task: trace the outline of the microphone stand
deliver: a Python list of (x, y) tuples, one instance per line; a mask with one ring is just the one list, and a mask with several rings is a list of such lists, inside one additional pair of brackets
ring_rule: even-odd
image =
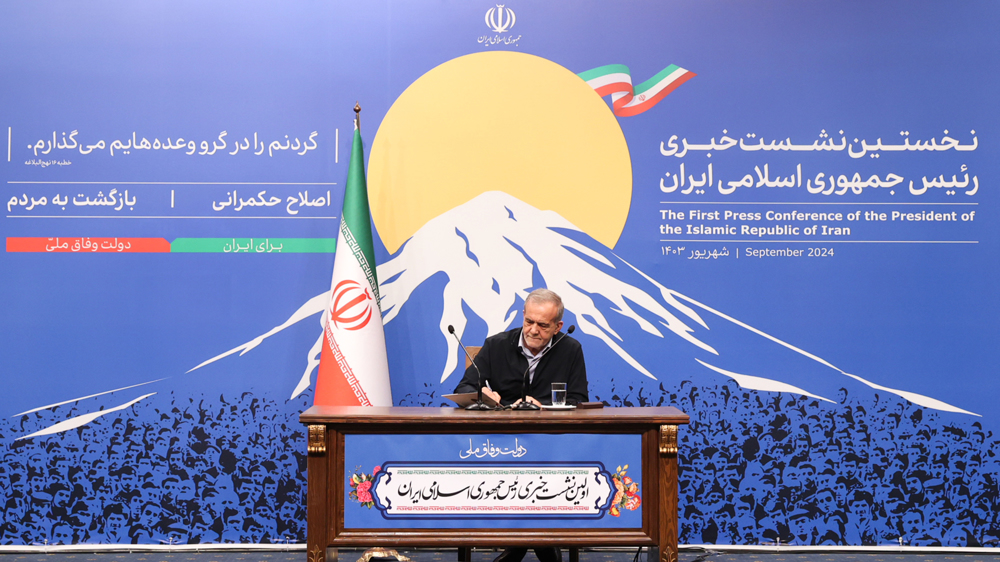
[(478, 377), (477, 385), (478, 389), (477, 400), (475, 403), (471, 404), (464, 409), (469, 410), (494, 410), (495, 408), (486, 404), (483, 402), (482, 381), (482, 377), (481, 372), (461, 340), (455, 333), (454, 325), (449, 325), (448, 328), (449, 333), (453, 335), (466, 355), (469, 359), (471, 364), (476, 370)]
[[(529, 384), (528, 377), (531, 366), (531, 361), (526, 369), (522, 378), (522, 394), (521, 401), (517, 404), (511, 407), (512, 410), (537, 410), (542, 409), (538, 405), (527, 402), (527, 391)], [(537, 367), (543, 356), (553, 349), (561, 341), (575, 330), (576, 326), (572, 324), (564, 335), (562, 333), (558, 340), (549, 347), (541, 352), (535, 361)]]

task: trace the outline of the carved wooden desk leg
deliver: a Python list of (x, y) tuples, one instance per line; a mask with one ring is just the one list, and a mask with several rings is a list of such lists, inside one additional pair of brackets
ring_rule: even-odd
[(661, 513), (659, 518), (658, 541), (658, 562), (676, 562), (678, 558), (678, 469), (677, 462), (678, 442), (677, 435), (678, 425), (661, 425), (660, 430), (659, 455), (659, 471), (660, 479), (659, 486)]
[[(328, 466), (329, 460), (327, 453), (328, 448), (327, 429), (325, 425), (308, 425), (308, 450), (307, 473), (308, 489), (307, 508), (308, 512), (307, 523), (307, 562), (327, 562), (327, 546), (329, 542), (327, 535), (329, 527), (329, 509), (327, 499)], [(336, 562), (336, 551), (333, 551), (330, 562)]]

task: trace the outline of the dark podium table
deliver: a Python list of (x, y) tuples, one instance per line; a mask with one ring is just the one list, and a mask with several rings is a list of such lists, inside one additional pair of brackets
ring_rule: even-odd
[[(673, 562), (677, 560), (678, 507), (677, 426), (688, 423), (689, 417), (674, 407), (517, 411), (468, 411), (452, 408), (388, 407), (343, 407), (313, 406), (300, 415), (300, 422), (308, 426), (308, 499), (307, 562), (326, 562), (329, 550), (330, 562), (336, 561), (336, 548), (381, 547), (439, 547), (556, 546), (564, 548), (606, 546), (651, 547), (650, 561)], [(611, 440), (615, 434), (639, 435), (641, 442), (643, 505), (640, 528), (615, 529), (613, 533), (602, 533), (599, 522), (584, 522), (577, 528), (443, 528), (345, 529), (345, 477), (344, 456), (346, 435), (399, 434), (452, 434), (469, 432), (503, 434), (607, 434)]]

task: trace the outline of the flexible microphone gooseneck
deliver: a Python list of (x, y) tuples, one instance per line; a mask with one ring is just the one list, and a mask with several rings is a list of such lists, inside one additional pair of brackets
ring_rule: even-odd
[(494, 410), (495, 408), (486, 404), (483, 402), (482, 381), (482, 377), (481, 372), (459, 337), (455, 333), (455, 329), (453, 325), (449, 325), (448, 328), (449, 333), (453, 335), (469, 359), (471, 364), (476, 370), (478, 377), (478, 391), (476, 403), (471, 404), (464, 409), (468, 410)]
[[(528, 376), (531, 368), (531, 361), (525, 371), (522, 378), (522, 394), (521, 401), (510, 409), (517, 410), (539, 410), (540, 406), (527, 402), (527, 392), (529, 384)], [(567, 336), (575, 331), (576, 325), (571, 325), (567, 330), (565, 334), (561, 334), (558, 340), (554, 342), (551, 346), (541, 352), (539, 356), (535, 359), (535, 365), (539, 364), (543, 356), (550, 351)]]

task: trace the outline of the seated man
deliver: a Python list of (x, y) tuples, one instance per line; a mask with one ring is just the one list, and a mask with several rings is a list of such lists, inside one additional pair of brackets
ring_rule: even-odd
[[(527, 401), (534, 404), (551, 404), (551, 382), (565, 382), (567, 389), (567, 405), (589, 401), (585, 364), (581, 344), (566, 334), (560, 334), (564, 309), (560, 296), (546, 289), (536, 289), (525, 298), (523, 327), (488, 337), (474, 361), (482, 376), (484, 393), (503, 405), (515, 405), (521, 401), (525, 372), (528, 377)], [(477, 392), (479, 375), (471, 364), (454, 393)], [(520, 562), (527, 552), (527, 548), (507, 548), (494, 562)], [(556, 562), (562, 559), (558, 548), (534, 548), (536, 555), (541, 562)]]
[[(551, 382), (564, 382), (567, 386), (567, 405), (588, 401), (588, 387), (583, 353), (580, 343), (566, 334), (558, 334), (562, 326), (563, 305), (560, 296), (546, 289), (536, 289), (525, 298), (523, 327), (491, 336), (487, 339), (474, 361), (483, 377), (483, 392), (504, 405), (516, 404), (521, 398), (526, 370), (528, 375), (527, 401), (536, 404), (551, 404)], [(477, 392), (478, 372), (470, 365), (454, 393)]]

